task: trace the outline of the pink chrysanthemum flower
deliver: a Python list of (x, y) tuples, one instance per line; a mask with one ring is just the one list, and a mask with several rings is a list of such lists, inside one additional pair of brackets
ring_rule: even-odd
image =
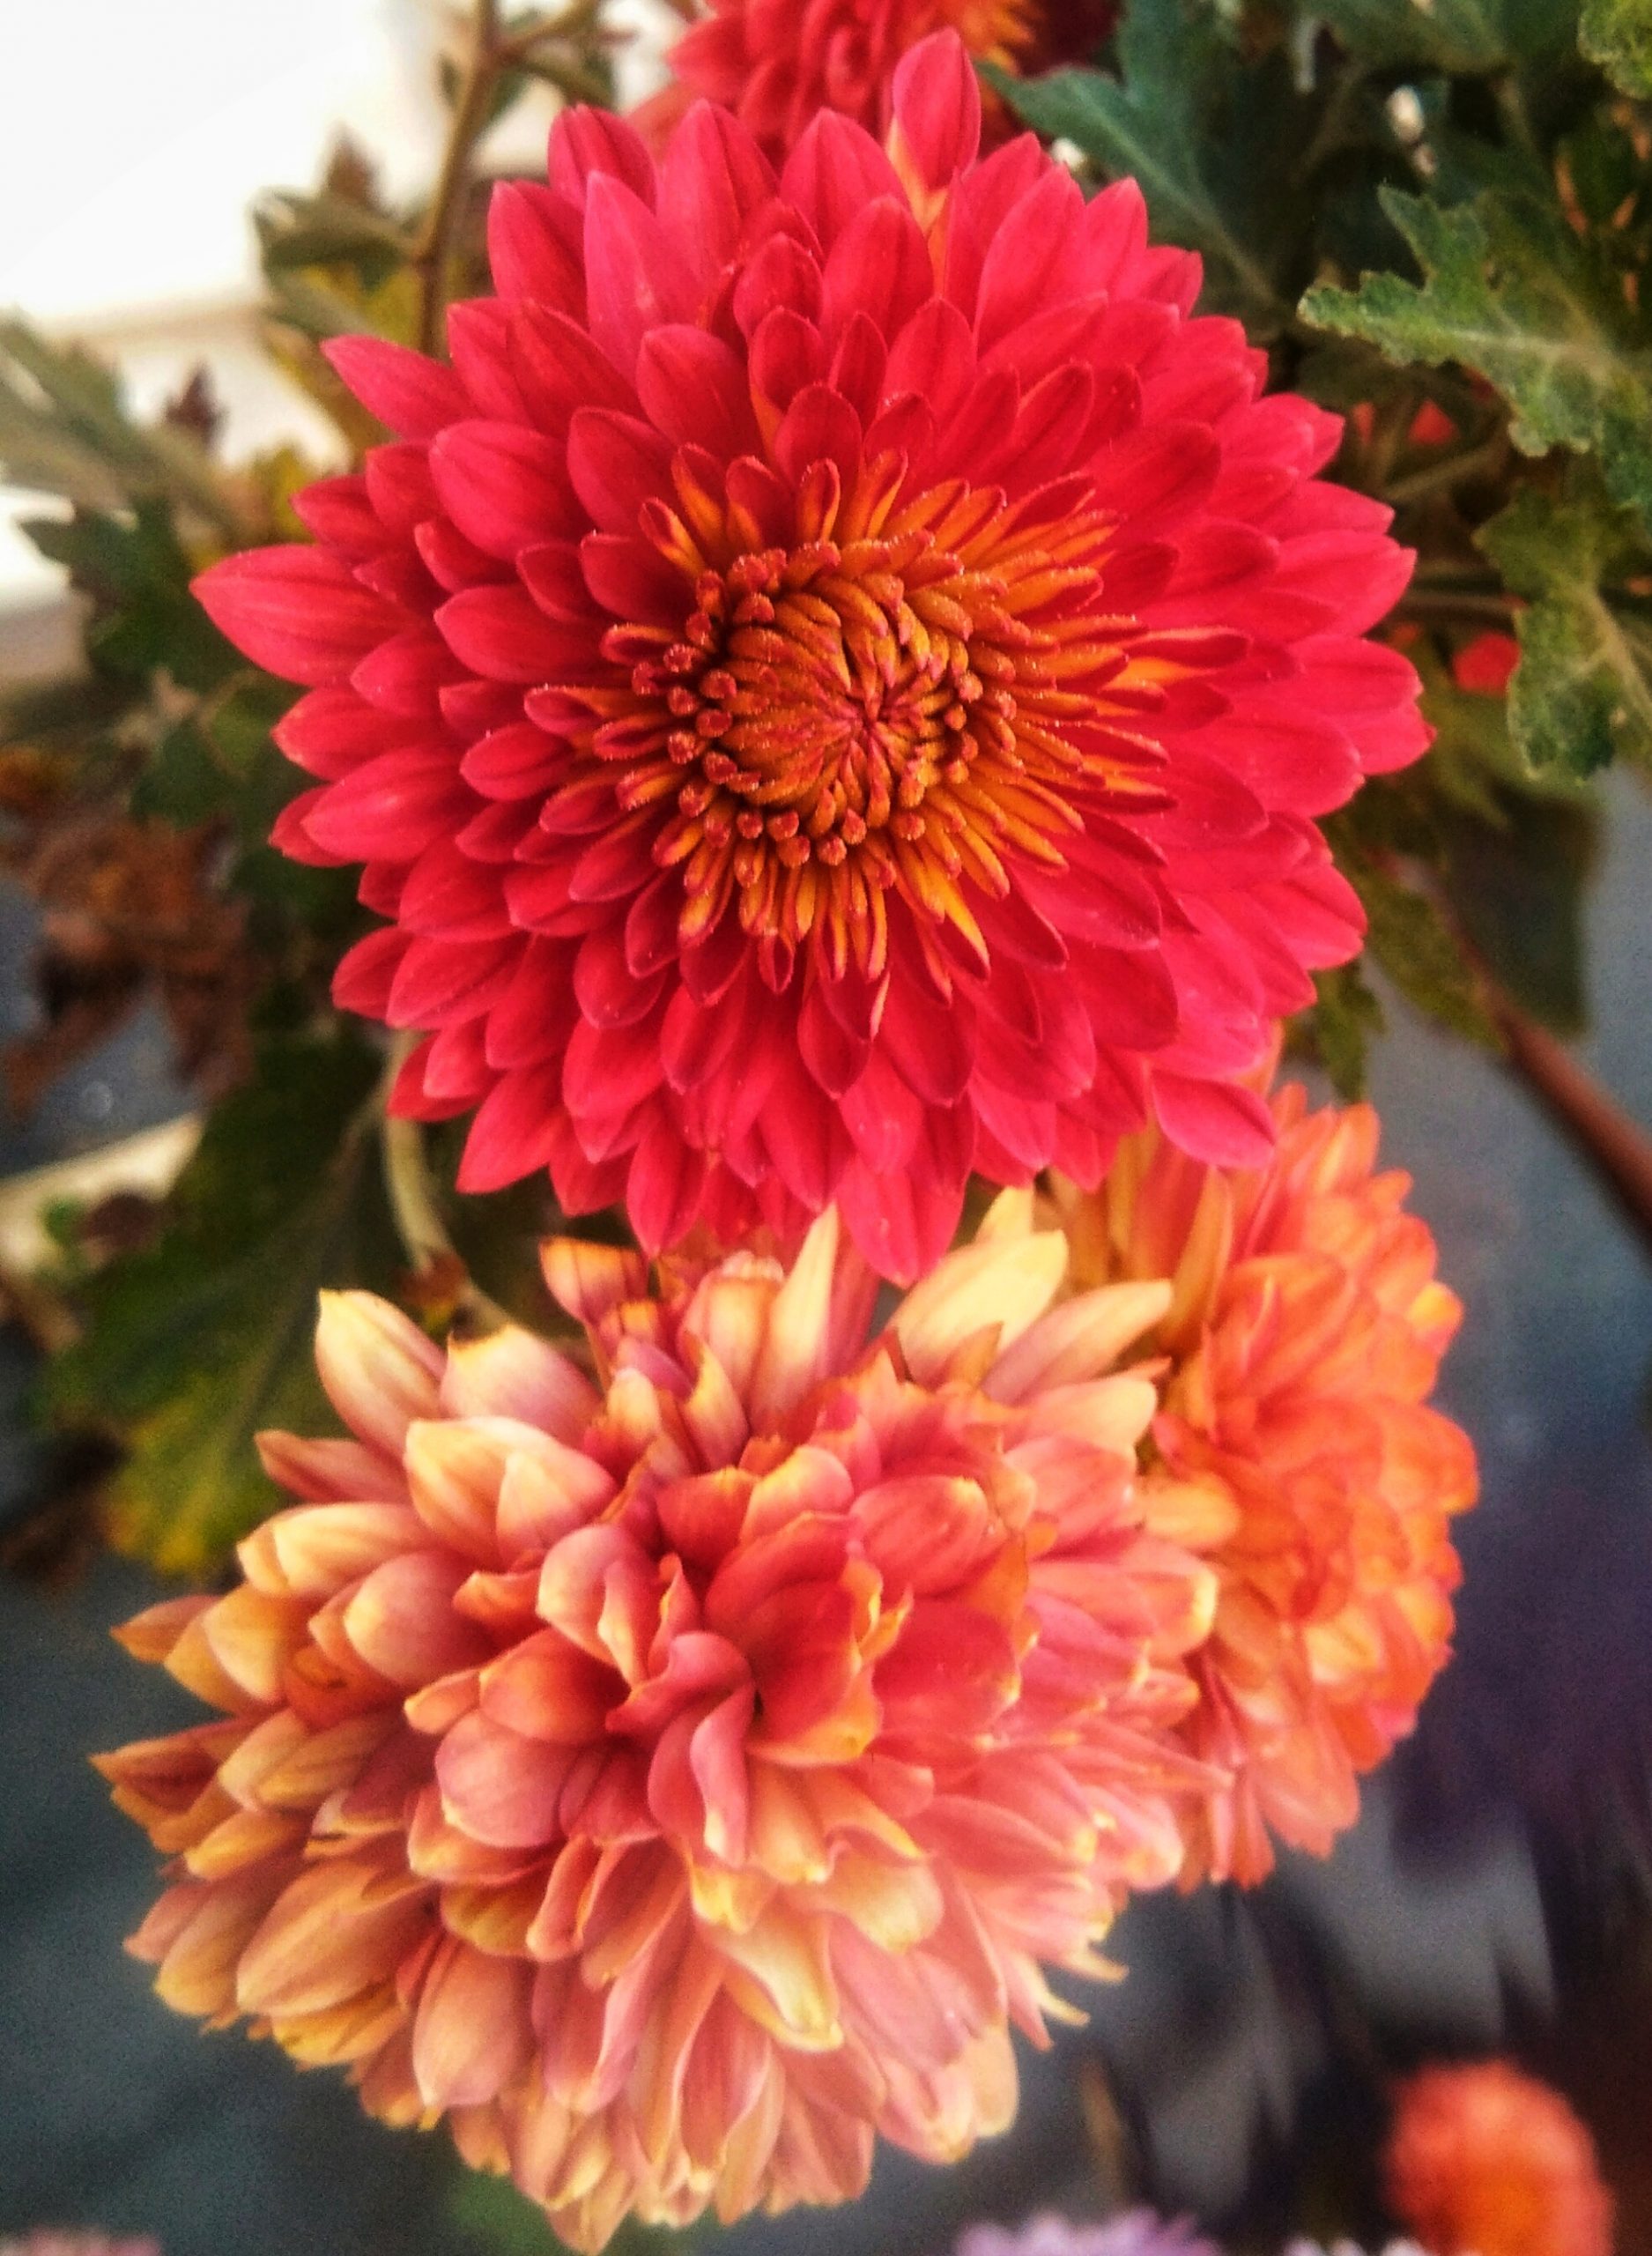
[(1218, 1570), (1221, 1592), (1212, 1637), (1192, 1663), (1204, 1696), (1184, 1727), (1189, 1742), (1226, 1781), (1194, 1810), (1186, 1875), (1260, 1880), (1274, 1862), (1270, 1836), (1322, 1853), (1358, 1814), (1357, 1777), (1389, 1754), (1449, 1653), (1453, 1592), (1461, 1576), (1449, 1523), (1476, 1498), (1475, 1454), (1465, 1433), (1426, 1403), (1462, 1308), (1434, 1274), (1435, 1244), (1424, 1221), (1403, 1211), (1409, 1177), (1374, 1171), (1379, 1122), (1368, 1105), (1308, 1113), (1303, 1090), (1287, 1086), (1273, 1101), (1279, 1140), (1270, 1164), (1254, 1173), (1205, 1168), (1150, 1132), (1128, 1142), (1099, 1194), (1057, 1191), (1079, 1280), (1170, 1277), (1175, 1295), (1151, 1343), (1168, 1358), (1146, 1486), (1152, 1523), (1193, 1544)]
[(1591, 2135), (1561, 2094), (1503, 2060), (1422, 2070), (1403, 2085), (1384, 2162), (1389, 2199), (1396, 2213), (1437, 2256), (1612, 2256), (1614, 2204), (1602, 2178)]
[(641, 1256), (563, 1242), (546, 1253), (553, 1288), (586, 1325), (596, 1384), (547, 1343), (513, 1330), (442, 1353), (392, 1309), (366, 1295), (326, 1299), (317, 1364), (353, 1440), (266, 1439), (270, 1471), (301, 1497), (241, 1547), (245, 1581), (226, 1597), (170, 1600), (129, 1624), (124, 1640), (226, 1712), (218, 1721), (102, 1759), (119, 1800), (176, 1860), (172, 1885), (134, 1941), (169, 2004), (219, 2024), (244, 2013), (303, 2062), (347, 2062), (370, 2110), (398, 2123), (448, 2117), (468, 2158), (512, 2173), (567, 2240), (594, 2249), (628, 2212), (663, 2222), (851, 2197), (865, 2180), (875, 2131), (937, 2161), (1010, 2121), (1016, 2096), (1008, 2023), (1041, 2042), (1046, 2015), (1071, 2018), (1045, 1972), (1100, 1973), (1094, 1949), (1125, 1889), (1169, 1879), (1181, 1860), (1177, 1801), (1204, 1783), (1174, 1733), (1195, 1695), (1182, 1657), (1209, 1630), (1214, 1578), (1186, 1553), (1145, 1531), (1131, 1476), (1154, 1391), (1141, 1377), (1103, 1375), (1166, 1295), (1159, 1285), (1101, 1292), (1048, 1315), (1068, 1258), (1060, 1233), (989, 1237), (945, 1261), (868, 1345), (874, 1279), (826, 1213), (790, 1270), (748, 1252), (671, 1273), (652, 1296)]
[(394, 921), (346, 958), (335, 991), (344, 1006), (431, 1034), (399, 1086), (399, 1108), (432, 1117), (478, 1108), (460, 1182), (480, 1191), (547, 1164), (567, 1213), (624, 1201), (648, 1249), (677, 1243), (699, 1219), (733, 1243), (761, 1219), (788, 1244), (834, 1198), (859, 1248), (887, 1276), (920, 1275), (953, 1236), (970, 1169), (1013, 1185), (1050, 1163), (1087, 1184), (1148, 1114), (1204, 1157), (1256, 1161), (1271, 1141), (1267, 1109), (1237, 1079), (1265, 1049), (1272, 1019), (1311, 999), (1306, 969), (1352, 954), (1361, 919), (1313, 820), (1425, 745), (1409, 664), (1359, 636), (1392, 603), (1410, 569), (1375, 502), (1315, 479), (1339, 425), (1300, 398), (1259, 397), (1265, 365), (1232, 321), (1189, 318), (1199, 262), (1147, 243), (1142, 197), (1126, 183), (1090, 202), (1030, 136), (976, 163), (980, 99), (962, 45), (949, 33), (913, 50), (898, 73), (891, 156), (848, 119), (822, 112), (776, 176), (737, 119), (702, 105), (656, 164), (623, 120), (576, 111), (553, 130), (549, 187), (501, 187), (490, 221), (497, 298), (453, 310), (451, 370), (381, 342), (340, 340), (337, 365), (402, 438), (300, 501), (321, 544), (232, 556), (201, 583), (206, 607), (251, 657), (314, 689), (280, 728), (285, 749), (322, 781), (290, 807), (277, 835), (291, 853), (367, 865), (362, 897)]
[(881, 137), (892, 123), (893, 78), (902, 56), (922, 40), (945, 29), (957, 33), (972, 58), (1022, 76), (1095, 56), (1116, 14), (1112, 0), (710, 0), (708, 12), (679, 39), (667, 58), (678, 82), (645, 108), (644, 130), (659, 130), (678, 119), (694, 97), (714, 100), (736, 112), (770, 155), (781, 162), (821, 108), (844, 113)]

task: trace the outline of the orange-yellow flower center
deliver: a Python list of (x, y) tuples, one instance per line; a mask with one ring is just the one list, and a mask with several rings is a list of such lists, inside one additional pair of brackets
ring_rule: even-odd
[(840, 976), (852, 960), (868, 977), (880, 976), (887, 953), (888, 896), (902, 897), (930, 929), (950, 924), (984, 960), (986, 949), (965, 888), (1007, 894), (1006, 852), (1061, 866), (1060, 840), (1078, 826), (1074, 793), (1115, 764), (1071, 733), (1127, 663), (1122, 643), (1132, 622), (1106, 613), (1101, 577), (1107, 521), (1091, 512), (1028, 524), (1024, 507), (959, 482), (894, 508), (893, 494), (839, 508), (835, 493), (798, 497), (798, 538), (788, 546), (756, 547), (728, 508), (662, 512), (656, 545), (691, 583), (693, 609), (677, 639), (641, 627), (622, 630), (636, 707), (596, 734), (596, 750), (631, 761), (648, 744), (619, 787), (627, 808), (675, 799), (653, 850), (657, 865), (683, 871), (682, 938), (689, 942), (710, 931), (733, 901), (745, 932), (772, 946), (782, 976), (811, 934)]

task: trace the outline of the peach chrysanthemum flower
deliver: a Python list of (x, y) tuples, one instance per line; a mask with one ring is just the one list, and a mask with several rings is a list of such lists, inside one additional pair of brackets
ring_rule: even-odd
[(1358, 1779), (1412, 1728), (1419, 1703), (1448, 1657), (1459, 1567), (1449, 1524), (1477, 1495), (1476, 1460), (1468, 1436), (1426, 1402), (1462, 1313), (1458, 1299), (1434, 1277), (1435, 1243), (1425, 1222), (1403, 1210), (1409, 1177), (1374, 1171), (1380, 1124), (1368, 1105), (1308, 1112), (1304, 1091), (1293, 1085), (1275, 1096), (1276, 1156), (1260, 1171), (1223, 1170), (1196, 1163), (1150, 1131), (1128, 1141), (1099, 1193), (1056, 1188), (1079, 1282), (1161, 1276), (1174, 1280), (1174, 1297), (1150, 1344), (1169, 1359), (1153, 1440), (1149, 1516), (1209, 1557), (1221, 1580), (1215, 1631), (1193, 1664), (1204, 1696), (1185, 1727), (1189, 1745), (1227, 1776), (1193, 1818), (1185, 1876), (1260, 1880), (1274, 1862), (1270, 1836), (1322, 1854), (1358, 1813)]
[(1425, 2069), (1402, 2086), (1385, 2160), (1389, 2200), (1398, 2215), (1437, 2256), (1611, 2256), (1613, 2203), (1601, 2178), (1591, 2136), (1561, 2095), (1505, 2060)]
[(1005, 1193), (981, 1243), (948, 1258), (869, 1341), (875, 1280), (827, 1210), (790, 1269), (747, 1250), (650, 1282), (641, 1255), (562, 1241), (545, 1252), (553, 1291), (585, 1326), (596, 1384), (549, 1343), (511, 1329), (445, 1352), (370, 1295), (325, 1298), (317, 1365), (353, 1440), (265, 1439), (270, 1473), (301, 1498), (241, 1545), (244, 1582), (226, 1596), (173, 1599), (128, 1624), (123, 1640), (226, 1712), (218, 1720), (102, 1758), (119, 1800), (174, 1858), (173, 1883), (134, 1941), (168, 2003), (219, 2024), (245, 2014), (303, 2062), (347, 2062), (370, 2110), (396, 2122), (448, 2120), (469, 2160), (510, 2172), (575, 2246), (598, 2247), (628, 2212), (663, 2223), (851, 2197), (865, 2181), (875, 2132), (939, 2161), (1011, 2120), (1017, 2090), (1009, 2023), (1041, 2042), (1047, 2015), (1070, 2017), (1044, 1972), (1102, 1973), (1094, 1949), (1125, 1889), (1172, 1878), (1181, 1860), (1178, 1802), (1204, 1781), (1174, 1732), (1196, 1696), (1183, 1658), (1210, 1630), (1215, 1577), (1142, 1525), (1133, 1455), (1154, 1406), (1147, 1379), (1106, 1374), (1169, 1296), (1161, 1284), (1108, 1289), (1049, 1312), (1068, 1266), (1061, 1233), (1028, 1234), (1029, 1194)]
[(642, 121), (650, 132), (665, 130), (695, 98), (708, 98), (733, 110), (777, 163), (823, 108), (842, 112), (881, 137), (892, 123), (893, 76), (902, 56), (930, 34), (954, 30), (973, 58), (1020, 75), (1090, 59), (1100, 50), (1116, 12), (1112, 0), (710, 0), (707, 13), (680, 38), (668, 57), (677, 82), (645, 108)]

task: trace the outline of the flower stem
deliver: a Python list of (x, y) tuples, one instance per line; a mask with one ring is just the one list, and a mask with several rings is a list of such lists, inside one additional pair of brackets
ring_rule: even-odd
[(418, 341), (421, 350), (433, 353), (440, 343), (445, 301), (444, 278), (456, 225), (470, 185), (471, 156), (486, 122), (493, 88), (500, 66), (498, 0), (476, 0), (468, 58), (435, 189), (411, 261), (419, 286)]
[(419, 1277), (441, 1267), (450, 1267), (463, 1280), (456, 1295), (457, 1309), (477, 1329), (495, 1330), (511, 1321), (507, 1312), (477, 1286), (456, 1248), (442, 1215), (429, 1168), (422, 1124), (389, 1113), (389, 1096), (404, 1063), (421, 1036), (404, 1033), (395, 1039), (379, 1095), (378, 1106), (384, 1179), (396, 1228), (411, 1268)]
[(1486, 998), (1503, 1039), (1507, 1062), (1564, 1131), (1648, 1248), (1652, 1248), (1652, 1135), (1613, 1101), (1556, 1036), (1528, 1017), (1505, 996), (1491, 987)]

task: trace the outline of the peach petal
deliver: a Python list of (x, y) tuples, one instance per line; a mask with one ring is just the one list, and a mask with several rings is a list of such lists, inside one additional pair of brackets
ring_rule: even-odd
[(413, 2072), (423, 2100), (430, 2107), (476, 2104), (493, 2098), (526, 2061), (532, 2044), (528, 2014), (529, 1970), (517, 1962), (485, 1955), (451, 1937), (439, 1948), (421, 1989), (412, 2041)]
[(1006, 1351), (1050, 1306), (1067, 1273), (1067, 1241), (1058, 1230), (1012, 1236), (1006, 1217), (1001, 1230), (948, 1255), (905, 1297), (892, 1324), (913, 1376), (925, 1384), (943, 1380), (956, 1350), (986, 1326), (996, 1327), (998, 1354)]
[(279, 1881), (256, 1872), (241, 1879), (201, 1885), (188, 1899), (187, 1913), (159, 1954), (147, 1922), (130, 1946), (141, 1956), (159, 1955), (156, 1992), (175, 2010), (213, 2021), (234, 2009), (237, 1993), (237, 1970), (248, 1941), (258, 1927)]
[(312, 2014), (274, 2016), (270, 2030), (282, 2047), (303, 2067), (344, 2066), (373, 2059), (400, 2030), (406, 2016), (392, 1986), (387, 1984), (366, 1991), (338, 2006)]
[(865, 1531), (867, 1547), (890, 1592), (926, 1595), (958, 1587), (1001, 1548), (1004, 1530), (978, 1481), (955, 1474), (924, 1473), (899, 1476), (863, 1491), (855, 1501), (855, 1517)]
[(374, 1900), (375, 1888), (386, 1879), (380, 1868), (344, 1859), (309, 1867), (288, 1883), (240, 1951), (235, 1982), (235, 2000), (243, 2011), (277, 2015), (315, 2012), (336, 2007), (388, 1978), (401, 1960), (429, 1930), (433, 1907), (416, 1881), (405, 1880), (382, 1900)]
[(389, 1683), (410, 1690), (427, 1685), (434, 1679), (480, 1664), (491, 1650), (480, 1629), (453, 1611), (453, 1599), (468, 1575), (468, 1562), (448, 1552), (428, 1549), (407, 1553), (378, 1567), (360, 1584), (344, 1609), (344, 1628), (351, 1646), (365, 1663)]
[(1001, 1402), (1022, 1402), (1037, 1391), (1098, 1377), (1108, 1372), (1122, 1354), (1151, 1330), (1169, 1307), (1174, 1291), (1168, 1281), (1159, 1281), (1100, 1288), (1063, 1302), (1031, 1325), (998, 1360), (985, 1381), (985, 1391)]
[(303, 1817), (263, 1808), (238, 1810), (226, 1817), (183, 1853), (184, 1866), (194, 1877), (219, 1881), (271, 1859), (293, 1857), (300, 1852), (308, 1829)]
[(358, 1437), (395, 1458), (400, 1457), (410, 1421), (435, 1414), (443, 1360), (441, 1350), (400, 1312), (369, 1293), (322, 1292), (315, 1340), (316, 1365), (324, 1387), (339, 1416)]
[(547, 1629), (518, 1644), (485, 1667), (480, 1677), (480, 1705), (484, 1715), (531, 1738), (554, 1745), (580, 1746), (602, 1733), (608, 1711), (625, 1691), (613, 1670), (567, 1642), (558, 1630)]
[(394, 1457), (354, 1440), (301, 1437), (278, 1430), (266, 1430), (254, 1437), (264, 1470), (270, 1479), (303, 1500), (322, 1503), (343, 1502), (398, 1503), (404, 1499), (404, 1482), (399, 1468), (399, 1448)]
[(280, 1698), (285, 1666), (307, 1639), (308, 1610), (301, 1599), (280, 1597), (242, 1585), (219, 1600), (201, 1617), (199, 1626), (213, 1657), (232, 1681), (251, 1698), (270, 1705)]
[(479, 1844), (503, 1849), (540, 1849), (557, 1837), (560, 1797), (572, 1762), (568, 1750), (523, 1735), (475, 1711), (455, 1725), (443, 1740), (436, 1755), (436, 1771), (444, 1811), (451, 1822)]
[(111, 1634), (134, 1659), (166, 1666), (185, 1633), (215, 1602), (210, 1595), (192, 1594), (159, 1602), (115, 1628)]
[(597, 1461), (580, 1450), (562, 1447), (546, 1435), (532, 1451), (512, 1453), (506, 1464), (498, 1493), (497, 1538), (500, 1556), (507, 1561), (551, 1547), (565, 1534), (593, 1519), (611, 1500), (616, 1489), (612, 1475)]
[(565, 1354), (533, 1333), (509, 1325), (474, 1340), (451, 1341), (439, 1395), (442, 1415), (461, 1420), (492, 1415), (516, 1420), (549, 1433), (566, 1443), (575, 1444), (600, 1407), (600, 1399), (587, 1377)]
[(715, 1947), (730, 1964), (729, 1985), (755, 2021), (781, 2043), (807, 2051), (831, 2050), (843, 2041), (837, 1993), (830, 1966), (824, 1924), (820, 1920), (794, 1916), (777, 1907), (743, 1933), (725, 1928), (716, 1931)]
[(772, 1302), (746, 1397), (754, 1431), (778, 1431), (800, 1402), (826, 1375), (830, 1343), (830, 1316), (839, 1246), (839, 1221), (836, 1207), (828, 1207), (811, 1225), (800, 1250)]
[(417, 1515), (403, 1502), (352, 1502), (300, 1506), (273, 1516), (238, 1546), (237, 1555), (249, 1583), (271, 1593), (324, 1599), (394, 1555), (419, 1547), (429, 1540)]

